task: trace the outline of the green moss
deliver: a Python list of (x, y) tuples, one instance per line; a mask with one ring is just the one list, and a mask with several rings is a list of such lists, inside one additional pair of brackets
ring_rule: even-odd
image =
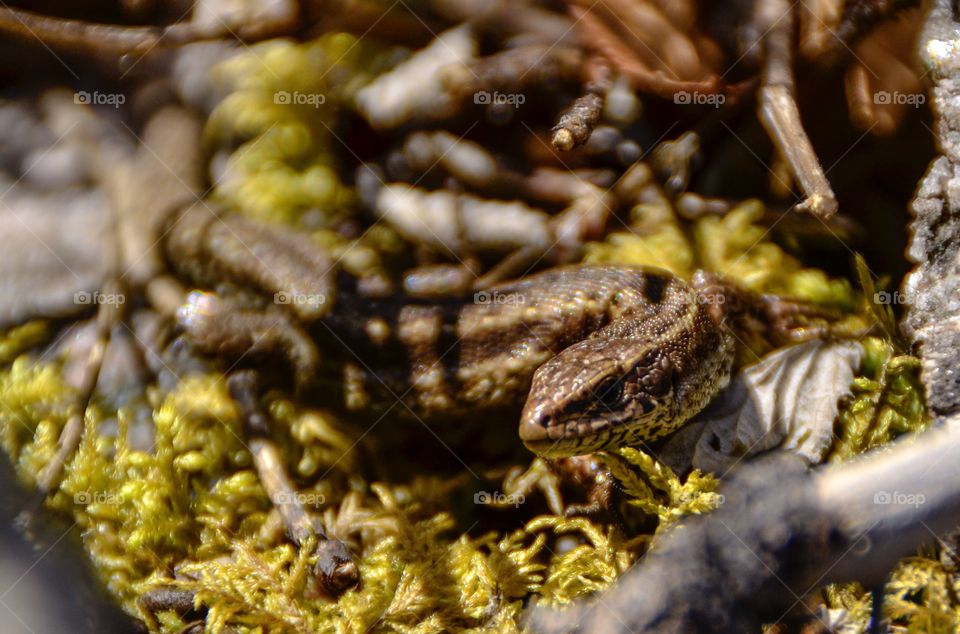
[(790, 297), (825, 306), (831, 306), (850, 311), (856, 307), (857, 296), (847, 280), (829, 277), (820, 270), (806, 267), (770, 240), (769, 230), (758, 223), (763, 215), (763, 205), (758, 201), (753, 200), (742, 203), (723, 216), (705, 216), (686, 228), (666, 199), (635, 206), (631, 212), (630, 231), (617, 231), (608, 235), (604, 242), (587, 244), (585, 262), (614, 263), (661, 267), (688, 279), (697, 267), (719, 273), (752, 291)]
[(31, 321), (0, 334), (0, 364), (7, 364), (11, 362), (24, 352), (48, 340), (51, 328), (47, 321)]
[(860, 372), (851, 385), (852, 398), (842, 406), (838, 418), (838, 439), (835, 443), (830, 456), (831, 461), (842, 461), (869, 449), (889, 442), (901, 434), (921, 432), (930, 424), (922, 396), (923, 392), (919, 379), (919, 359), (909, 355), (895, 354), (892, 342), (878, 337), (868, 337), (861, 341), (866, 353)]
[(903, 631), (910, 633), (952, 633), (960, 630), (960, 605), (957, 600), (960, 583), (956, 570), (947, 570), (941, 562), (929, 557), (913, 557), (902, 560), (887, 584), (885, 593), (884, 614), (894, 623), (903, 625)]
[(219, 146), (237, 146), (226, 161), (227, 176), (218, 183), (212, 196), (230, 208), (267, 221), (298, 224), (305, 213), (315, 210), (320, 216), (311, 220), (314, 225), (319, 221), (329, 225), (351, 212), (355, 204), (353, 190), (344, 186), (338, 175), (339, 155), (350, 155), (339, 130), (338, 114), (349, 102), (355, 92), (372, 78), (383, 65), (381, 49), (367, 38), (358, 39), (345, 33), (332, 33), (303, 44), (287, 40), (271, 40), (254, 46), (215, 67), (213, 79), (228, 93), (211, 115), (206, 128), (207, 142)]
[(60, 365), (51, 363), (39, 364), (27, 357), (20, 357), (0, 375), (0, 430), (4, 449), (16, 466), (18, 474), (24, 481), (33, 486), (37, 472), (53, 457), (59, 435), (68, 417), (72, 390), (64, 385), (60, 377)]
[(584, 261), (589, 263), (620, 264), (663, 268), (688, 279), (696, 268), (696, 255), (693, 247), (668, 201), (664, 198), (653, 203), (646, 203), (635, 206), (631, 211), (631, 230), (613, 232), (603, 241), (586, 244)]
[(668, 467), (642, 451), (629, 447), (619, 449), (619, 454), (604, 454), (604, 462), (621, 485), (629, 503), (658, 518), (657, 533), (683, 516), (708, 512), (718, 507), (722, 502), (723, 497), (716, 493), (719, 482), (713, 475), (694, 470), (683, 481)]
[(749, 290), (794, 298), (825, 306), (832, 306), (851, 311), (856, 306), (856, 296), (847, 280), (829, 277), (820, 270), (803, 267), (801, 263), (770, 240), (769, 230), (758, 223), (763, 216), (763, 205), (757, 201), (747, 201), (739, 205), (723, 216), (706, 216), (695, 223), (694, 237), (703, 267), (723, 274)]

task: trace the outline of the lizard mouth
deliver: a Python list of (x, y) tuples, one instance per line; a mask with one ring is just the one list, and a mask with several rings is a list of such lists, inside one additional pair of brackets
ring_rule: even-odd
[(541, 457), (548, 458), (554, 458), (567, 457), (591, 453), (599, 450), (606, 444), (606, 440), (609, 434), (602, 433), (587, 437), (567, 437), (554, 440), (550, 439), (538, 440), (524, 440), (524, 445), (532, 452)]
[(524, 441), (524, 445), (532, 452), (538, 456), (546, 458), (552, 458), (567, 457), (584, 453), (589, 453), (589, 450), (583, 451), (580, 448), (580, 439), (562, 439), (560, 440)]
[(585, 435), (580, 427), (576, 423), (543, 425), (534, 421), (525, 421), (520, 426), (519, 435), (525, 446), (532, 452), (541, 457), (565, 457), (590, 453), (599, 450), (607, 444), (610, 436), (610, 429), (599, 429)]

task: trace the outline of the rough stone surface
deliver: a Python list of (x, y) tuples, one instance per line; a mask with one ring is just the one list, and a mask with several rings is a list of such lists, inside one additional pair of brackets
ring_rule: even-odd
[(903, 325), (904, 333), (913, 343), (922, 359), (922, 379), (927, 389), (928, 404), (934, 416), (944, 417), (960, 410), (960, 23), (955, 21), (949, 1), (938, 0), (929, 17), (920, 44), (920, 55), (934, 83), (931, 93), (933, 108), (937, 116), (938, 142), (942, 155), (933, 162), (920, 184), (910, 208), (914, 218), (910, 226), (912, 235), (907, 257), (917, 264), (905, 282), (904, 289), (909, 311)]

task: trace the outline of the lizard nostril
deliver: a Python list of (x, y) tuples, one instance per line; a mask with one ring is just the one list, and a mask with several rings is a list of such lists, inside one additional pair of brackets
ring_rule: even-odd
[(544, 441), (548, 439), (548, 427), (550, 418), (548, 414), (535, 408), (531, 409), (525, 408), (522, 414), (519, 429), (519, 436), (524, 443)]

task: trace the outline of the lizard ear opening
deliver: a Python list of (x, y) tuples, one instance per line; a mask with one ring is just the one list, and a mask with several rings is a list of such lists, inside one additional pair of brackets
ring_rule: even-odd
[(656, 397), (665, 396), (673, 390), (673, 381), (674, 367), (668, 356), (662, 351), (650, 351), (637, 366), (643, 393)]

